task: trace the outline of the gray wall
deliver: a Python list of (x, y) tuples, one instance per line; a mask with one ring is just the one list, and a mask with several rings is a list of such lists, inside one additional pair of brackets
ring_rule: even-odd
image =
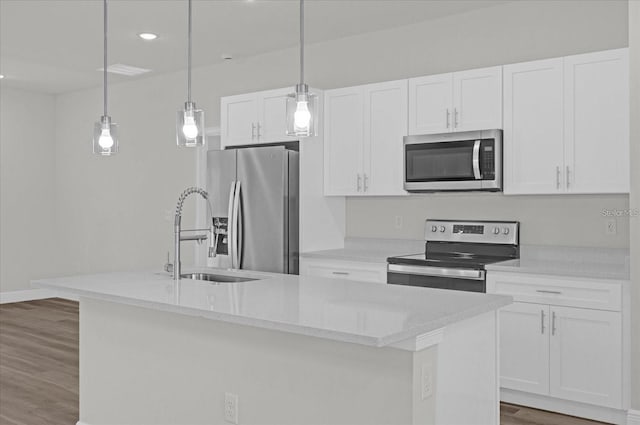
[(56, 272), (55, 217), (55, 188), (54, 181), (55, 173), (54, 96), (3, 87), (0, 91), (0, 185), (0, 292), (29, 288), (29, 279), (50, 276)]
[[(165, 219), (181, 189), (195, 182), (194, 153), (174, 147), (175, 113), (185, 100), (185, 72), (178, 72), (112, 85), (110, 89), (110, 114), (121, 126), (121, 154), (107, 159), (92, 157), (89, 145), (93, 123), (101, 114), (101, 90), (97, 88), (58, 96), (56, 104), (56, 185), (60, 262), (65, 273), (75, 273), (161, 267), (171, 246), (171, 220)], [(411, 26), (310, 45), (307, 51), (307, 76), (309, 84), (321, 88), (330, 88), (577, 53), (627, 46), (627, 5), (625, 1), (519, 1)], [(563, 230), (547, 242), (566, 245), (628, 246), (627, 223), (619, 223), (619, 237), (604, 238), (604, 223), (597, 216), (602, 208), (627, 208), (628, 196), (561, 198), (484, 198), (482, 214), (473, 212), (477, 196), (458, 197), (419, 197), (401, 200), (350, 199), (347, 204), (347, 231), (349, 235), (384, 236), (395, 235), (392, 216), (400, 209), (405, 215), (405, 227), (399, 237), (415, 238), (420, 236), (420, 222), (425, 216), (425, 205), (438, 201), (438, 216), (454, 216), (463, 204), (469, 216), (522, 218), (525, 235), (540, 235), (551, 226)], [(194, 70), (194, 99), (205, 111), (208, 128), (219, 124), (220, 96), (286, 86), (296, 82), (298, 51), (293, 48)], [(576, 230), (576, 222), (589, 227), (583, 231)], [(586, 236), (594, 225), (596, 230), (593, 237)], [(525, 242), (536, 241), (527, 236)]]
[[(631, 149), (632, 191), (630, 197), (631, 208), (640, 209), (640, 121), (637, 117), (640, 117), (640, 1), (629, 1), (629, 29), (631, 92)], [(640, 416), (640, 217), (632, 217), (631, 236), (631, 275), (632, 279), (631, 290), (632, 356), (632, 385), (631, 406)]]

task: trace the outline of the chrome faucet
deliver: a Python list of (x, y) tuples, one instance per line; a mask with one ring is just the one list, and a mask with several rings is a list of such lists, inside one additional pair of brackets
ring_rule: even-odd
[[(174, 262), (172, 268), (168, 263), (165, 267), (165, 271), (173, 271), (173, 276), (176, 281), (180, 280), (181, 274), (181, 270), (180, 249), (182, 241), (197, 241), (199, 244), (209, 238), (208, 257), (212, 258), (216, 256), (217, 243), (218, 236), (214, 222), (211, 205), (209, 199), (208, 193), (202, 189), (195, 187), (189, 187), (180, 196), (178, 200), (175, 213), (174, 228)], [(207, 201), (208, 211), (210, 216), (209, 229), (181, 229), (181, 219), (183, 204), (186, 198), (192, 194), (199, 194)], [(205, 231), (209, 233), (183, 236), (182, 232), (196, 232), (198, 231)]]

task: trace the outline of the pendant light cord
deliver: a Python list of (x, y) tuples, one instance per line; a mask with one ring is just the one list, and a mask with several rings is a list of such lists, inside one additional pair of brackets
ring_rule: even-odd
[(300, 0), (300, 85), (304, 84), (304, 0)]
[(192, 0), (188, 0), (188, 101), (190, 104), (192, 99), (191, 94), (191, 77), (192, 55)]
[(103, 100), (104, 104), (103, 106), (104, 112), (104, 116), (107, 116), (107, 21), (107, 0), (103, 0), (103, 14), (104, 24), (103, 57), (104, 62), (103, 71)]

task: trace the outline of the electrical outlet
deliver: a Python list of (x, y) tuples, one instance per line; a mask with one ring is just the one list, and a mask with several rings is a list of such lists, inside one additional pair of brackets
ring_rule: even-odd
[(606, 234), (609, 235), (616, 235), (617, 233), (617, 222), (615, 218), (610, 218), (605, 221), (606, 225)]
[(225, 393), (224, 407), (224, 411), (225, 421), (234, 424), (238, 425), (238, 395), (230, 393)]
[(431, 363), (427, 363), (422, 365), (421, 372), (421, 399), (425, 400), (432, 396), (433, 392), (433, 369)]
[(397, 229), (401, 229), (403, 226), (403, 217), (401, 216), (395, 216), (395, 228)]

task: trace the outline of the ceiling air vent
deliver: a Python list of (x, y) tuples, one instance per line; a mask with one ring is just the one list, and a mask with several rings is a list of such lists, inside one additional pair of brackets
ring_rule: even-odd
[[(139, 75), (150, 72), (150, 69), (141, 68), (122, 64), (114, 64), (107, 67), (107, 72), (121, 75), (130, 76), (134, 76)], [(104, 69), (100, 67), (99, 71), (103, 71)]]

